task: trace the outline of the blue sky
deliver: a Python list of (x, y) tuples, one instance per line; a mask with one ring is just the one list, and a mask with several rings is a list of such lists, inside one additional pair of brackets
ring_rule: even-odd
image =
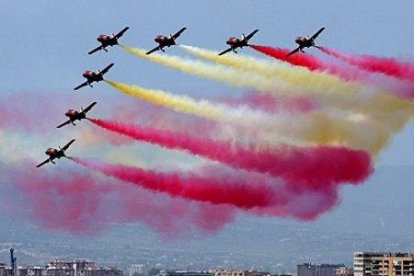
[[(96, 38), (98, 34), (117, 32), (125, 26), (131, 27), (120, 42), (149, 49), (155, 46), (154, 38), (158, 33), (167, 34), (172, 33), (184, 26), (188, 28), (178, 42), (185, 44), (220, 50), (226, 48), (225, 41), (228, 36), (247, 33), (256, 28), (260, 29), (253, 40), (259, 44), (294, 47), (294, 38), (300, 34), (311, 34), (321, 26), (326, 26), (326, 31), (318, 38), (320, 44), (348, 52), (413, 59), (411, 28), (414, 24), (414, 1), (359, 0), (343, 1), (259, 1), (235, 0), (219, 1), (80, 1), (6, 1), (2, 0), (0, 11), (1, 38), (0, 49), (0, 73), (2, 77), (0, 91), (3, 96), (15, 93), (47, 93), (49, 105), (56, 101), (59, 107), (65, 106), (61, 96), (73, 94), (75, 104), (85, 104), (94, 99), (106, 105), (125, 96), (114, 92), (111, 88), (100, 82), (93, 89), (85, 88), (78, 93), (72, 93), (73, 87), (83, 81), (81, 74), (85, 69), (99, 69), (111, 62), (115, 62), (115, 67), (107, 74), (113, 79), (197, 97), (215, 97), (225, 94), (240, 94), (245, 90), (229, 87), (223, 84), (191, 76), (138, 59), (117, 48), (110, 49), (109, 53), (99, 52), (90, 56), (86, 53), (98, 45)], [(391, 203), (401, 200), (404, 207), (413, 207), (404, 195), (414, 193), (414, 188), (407, 184), (414, 174), (404, 174), (407, 178), (396, 177), (396, 182), (382, 177), (381, 170), (383, 166), (414, 166), (414, 147), (412, 141), (414, 134), (414, 125), (410, 122), (402, 132), (396, 135), (387, 149), (380, 155), (374, 175), (362, 187), (346, 188), (343, 192), (342, 203), (330, 213), (323, 216), (320, 222), (311, 223), (307, 226), (329, 225), (335, 230), (335, 221), (342, 216), (351, 216), (355, 206), (374, 194), (378, 199), (388, 203), (390, 214), (375, 213), (375, 209), (370, 210), (372, 216), (378, 215), (391, 224), (403, 222), (393, 216), (402, 207)], [(64, 140), (55, 131), (52, 137), (47, 137), (47, 142), (55, 146)], [(169, 48), (166, 52), (179, 55), (184, 54), (179, 49)], [(359, 226), (349, 223), (345, 226), (351, 231), (358, 231)], [(233, 231), (237, 236), (237, 227), (230, 226), (223, 231)], [(245, 54), (258, 55), (250, 49), (242, 49)], [(386, 191), (395, 190), (395, 195), (377, 190), (382, 188)], [(43, 109), (41, 104), (33, 109)], [(263, 218), (255, 218), (259, 224)], [(104, 114), (102, 109), (97, 114)], [(41, 141), (42, 148), (46, 141)], [(29, 99), (22, 97), (22, 101)]]

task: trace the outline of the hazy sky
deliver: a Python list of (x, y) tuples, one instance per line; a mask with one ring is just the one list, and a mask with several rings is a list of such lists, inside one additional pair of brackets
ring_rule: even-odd
[[(136, 58), (117, 48), (109, 49), (108, 53), (100, 52), (90, 56), (86, 53), (99, 45), (95, 38), (101, 33), (115, 33), (125, 26), (131, 28), (120, 41), (125, 44), (151, 49), (155, 46), (154, 38), (158, 33), (167, 34), (172, 33), (184, 26), (188, 28), (179, 39), (179, 43), (218, 50), (226, 49), (225, 41), (228, 36), (249, 32), (256, 28), (260, 29), (253, 39), (256, 44), (295, 47), (294, 38), (300, 34), (311, 34), (323, 25), (327, 29), (318, 39), (318, 43), (347, 52), (413, 59), (411, 27), (414, 26), (414, 1), (358, 0), (270, 1), (225, 0), (201, 1), (105, 1), (101, 0), (89, 1), (74, 0), (70, 1), (0, 1), (0, 14), (1, 38), (0, 47), (0, 95), (0, 102), (14, 93), (32, 96), (20, 98), (22, 102), (29, 101), (38, 93), (43, 98), (32, 104), (33, 109), (42, 110), (44, 103), (64, 110), (70, 106), (63, 100), (73, 95), (73, 107), (97, 100), (102, 107), (94, 111), (97, 116), (106, 114), (103, 107), (126, 97), (103, 83), (96, 84), (93, 90), (87, 87), (76, 93), (72, 92), (73, 87), (84, 81), (81, 75), (85, 69), (99, 69), (111, 62), (116, 65), (108, 74), (111, 79), (140, 84), (147, 87), (191, 95), (197, 98), (211, 98), (226, 95), (238, 95), (248, 90), (230, 87), (224, 84), (191, 76)], [(405, 207), (413, 207), (406, 195), (414, 193), (414, 187), (408, 185), (414, 175), (414, 171), (393, 180), (382, 176), (381, 169), (386, 165), (398, 165), (414, 166), (414, 146), (412, 142), (414, 135), (414, 125), (410, 122), (403, 131), (395, 136), (390, 145), (378, 158), (374, 175), (363, 186), (343, 189), (341, 204), (315, 223), (303, 223), (311, 228), (326, 225), (335, 230), (337, 219), (343, 216), (351, 217), (357, 205), (366, 206), (374, 194), (378, 205), (381, 200), (388, 204), (389, 213), (385, 214), (368, 206), (371, 217), (381, 216), (386, 225), (403, 223), (403, 219), (394, 217), (402, 207), (392, 202), (399, 202)], [(72, 130), (65, 130), (64, 135), (50, 131), (44, 139), (39, 139), (37, 147), (31, 149), (30, 156), (42, 159), (45, 146), (62, 144)], [(238, 234), (237, 222), (224, 230)], [(177, 55), (184, 55), (179, 49), (169, 48), (166, 52)], [(148, 155), (147, 163), (156, 163), (159, 159), (151, 157), (152, 153), (142, 153)], [(359, 226), (347, 223), (348, 230), (358, 232)], [(159, 150), (146, 146), (139, 146), (146, 151), (153, 151), (156, 156)], [(244, 48), (243, 53), (260, 56), (252, 50)], [(260, 225), (266, 219), (258, 217), (253, 220)], [(371, 223), (378, 223), (378, 227), (384, 226), (381, 221), (373, 219)], [(29, 136), (24, 147), (31, 144)], [(184, 163), (192, 161), (183, 156)], [(310, 53), (318, 54), (315, 48)], [(0, 151), (10, 150), (2, 147)]]

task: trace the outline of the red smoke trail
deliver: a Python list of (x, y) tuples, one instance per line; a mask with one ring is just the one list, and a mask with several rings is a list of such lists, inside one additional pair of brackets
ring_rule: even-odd
[(94, 119), (88, 119), (93, 123), (101, 127), (132, 138), (162, 145), (169, 148), (186, 150), (194, 154), (199, 155), (218, 161), (226, 163), (234, 167), (270, 174), (284, 179), (289, 183), (315, 189), (320, 189), (327, 185), (339, 184), (345, 182), (359, 183), (364, 180), (372, 170), (370, 156), (367, 152), (340, 147), (332, 147), (328, 146), (303, 148), (288, 146), (282, 146), (277, 148), (262, 150), (257, 150), (252, 147), (244, 147), (228, 141), (215, 141), (207, 137), (201, 138), (188, 135), (186, 133), (163, 130), (116, 122)]
[(362, 69), (372, 72), (382, 73), (386, 75), (409, 81), (414, 82), (414, 63), (410, 62), (405, 62), (392, 58), (383, 58), (374, 56), (366, 55), (356, 55), (344, 53), (330, 48), (324, 47), (319, 47), (323, 52), (336, 58), (340, 59), (353, 65), (357, 66)]
[(103, 172), (106, 176), (111, 176), (149, 189), (167, 193), (174, 196), (179, 196), (186, 199), (206, 201), (221, 206), (233, 206), (252, 213), (261, 215), (285, 217), (292, 217), (303, 220), (311, 220), (333, 207), (338, 201), (337, 187), (329, 187), (314, 191), (303, 189), (292, 190), (289, 186), (271, 179), (266, 175), (242, 171), (228, 173), (220, 168), (213, 168), (204, 170), (196, 176), (190, 173), (183, 174), (173, 173), (157, 173), (127, 166), (109, 164), (76, 158), (70, 158), (75, 162), (89, 168)]
[(214, 179), (214, 176), (202, 177), (192, 173), (187, 173), (183, 174), (176, 172), (166, 173), (162, 173), (149, 170), (145, 170), (140, 168), (120, 165), (108, 164), (100, 162), (75, 158), (69, 158), (73, 161), (85, 167), (99, 171), (108, 176), (133, 183), (139, 186), (150, 190), (167, 193), (173, 196), (204, 202), (215, 204), (228, 204), (239, 208), (246, 209), (269, 206), (276, 202), (284, 202), (286, 199), (286, 195), (276, 194), (274, 188), (269, 185), (265, 185), (261, 183), (245, 183), (235, 182), (231, 179)]
[(320, 59), (309, 54), (304, 54), (299, 52), (287, 57), (287, 54), (292, 50), (282, 48), (266, 46), (256, 45), (251, 45), (252, 48), (260, 52), (277, 59), (283, 61), (287, 62), (293, 65), (303, 67), (308, 69), (311, 71), (316, 71), (327, 72), (336, 76), (346, 81), (352, 80), (361, 81), (365, 81), (369, 76), (365, 73), (356, 69), (346, 68), (338, 64), (329, 63)]
[(285, 61), (293, 65), (305, 67), (312, 71), (317, 70), (325, 70), (323, 64), (316, 58), (310, 55), (306, 55), (298, 52), (290, 56), (286, 56), (292, 50), (280, 48), (260, 45), (250, 45), (253, 49), (266, 55), (270, 56), (279, 60)]
[(339, 203), (339, 199), (338, 192), (336, 188), (326, 188), (326, 189), (315, 191), (307, 191), (300, 193), (295, 194), (295, 196), (291, 197), (287, 204), (283, 206), (271, 207), (262, 208), (254, 210), (254, 213), (259, 215), (276, 216), (281, 216), (283, 217), (289, 214), (294, 217), (303, 220), (312, 220), (322, 213), (327, 211), (337, 204)]
[[(94, 226), (98, 221), (97, 217), (100, 217), (100, 199), (111, 190), (108, 185), (98, 183), (89, 175), (76, 172), (49, 174), (39, 174), (39, 171), (35, 171), (34, 163), (31, 167), (23, 164), (24, 170), (14, 172), (15, 176), (8, 174), (9, 181), (20, 191), (23, 196), (22, 204), (26, 207), (20, 212), (27, 212), (29, 217), (38, 219), (44, 227), (55, 229), (64, 229), (71, 232), (79, 234), (91, 234), (99, 231)], [(106, 224), (106, 216), (102, 216), (98, 224)]]
[[(324, 188), (317, 190), (311, 190), (301, 187), (293, 187), (287, 183), (280, 185), (280, 183), (275, 183), (272, 185), (279, 184), (276, 187), (278, 193), (288, 194), (288, 198), (283, 202), (275, 202), (272, 206), (256, 208), (248, 211), (251, 213), (263, 216), (292, 217), (302, 220), (313, 220), (323, 213), (329, 210), (339, 202), (338, 191), (338, 187), (320, 185)], [(217, 168), (217, 167), (208, 166), (197, 172), (205, 176), (218, 175), (218, 173), (222, 179), (232, 179), (241, 182), (248, 182), (273, 183), (274, 179), (270, 178), (265, 174), (254, 173), (241, 170), (228, 172), (221, 167)]]
[(199, 202), (190, 202), (183, 199), (169, 197), (161, 194), (157, 195), (131, 185), (120, 185), (117, 180), (105, 181), (82, 171), (56, 168), (51, 172), (40, 171), (34, 167), (36, 164), (21, 164), (18, 169), (14, 168), (6, 170), (0, 166), (0, 174), (8, 186), (10, 201), (13, 202), (13, 207), (3, 211), (11, 212), (15, 216), (22, 215), (30, 218), (44, 227), (59, 230), (63, 230), (78, 234), (85, 234), (90, 235), (98, 233), (114, 224), (121, 223), (140, 222), (148, 225), (164, 236), (173, 237), (186, 236), (192, 232), (199, 232), (203, 234), (213, 233), (219, 230), (225, 225), (233, 221), (236, 209), (225, 205), (215, 205)]

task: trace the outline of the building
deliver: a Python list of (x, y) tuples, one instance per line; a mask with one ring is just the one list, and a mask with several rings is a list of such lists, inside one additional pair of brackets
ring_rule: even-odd
[(357, 276), (369, 275), (388, 276), (393, 276), (397, 275), (402, 276), (414, 276), (414, 253), (402, 253), (380, 252), (354, 252), (354, 275)]
[(128, 268), (128, 272), (129, 276), (147, 276), (147, 269), (145, 265), (141, 264), (133, 264)]
[(213, 276), (267, 276), (271, 274), (268, 272), (261, 272), (253, 270), (233, 269), (223, 269), (220, 268), (216, 269), (210, 270)]
[[(63, 261), (65, 260), (54, 260), (46, 266), (18, 266), (16, 270), (16, 276), (123, 276), (123, 271), (113, 267), (99, 267), (93, 262), (85, 260)], [(0, 263), (0, 276), (12, 276), (12, 271), (11, 267)]]
[(45, 272), (45, 267), (43, 266), (28, 266), (27, 269), (27, 275), (30, 276), (43, 276), (44, 270)]
[(354, 275), (353, 270), (353, 268), (345, 266), (341, 267), (340, 267), (336, 269), (336, 276), (352, 276)]
[(193, 272), (187, 271), (162, 271), (157, 275), (162, 276), (211, 276), (215, 275), (211, 273), (210, 272), (202, 271)]
[(78, 259), (80, 260), (68, 261), (60, 260), (56, 260), (48, 264), (42, 276), (114, 276), (123, 275), (122, 271), (116, 268), (112, 267), (105, 268), (103, 267), (99, 267), (93, 262), (82, 259)]
[(7, 276), (6, 264), (2, 263), (0, 263), (0, 276)]
[(341, 264), (323, 264), (317, 265), (309, 263), (303, 263), (305, 264), (297, 265), (297, 276), (336, 276), (336, 271), (339, 267), (343, 267), (345, 265)]

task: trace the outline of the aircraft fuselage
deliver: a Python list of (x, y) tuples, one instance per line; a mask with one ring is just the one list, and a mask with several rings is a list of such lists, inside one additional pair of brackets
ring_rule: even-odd
[(97, 72), (89, 71), (85, 71), (82, 76), (87, 79), (87, 81), (89, 84), (94, 82), (98, 82), (103, 80), (103, 76), (102, 75), (99, 71)]
[(80, 120), (86, 118), (86, 116), (85, 112), (78, 112), (80, 111), (69, 109), (65, 114), (65, 116), (69, 117), (69, 118), (71, 122), (78, 120)]
[(241, 39), (234, 37), (230, 37), (226, 42), (226, 44), (230, 45), (233, 49), (238, 48), (242, 48), (248, 46), (247, 41), (246, 39)]
[(159, 35), (153, 40), (157, 43), (158, 43), (160, 48), (167, 47), (169, 47), (173, 45), (176, 45), (175, 40), (175, 39), (171, 37), (169, 38), (165, 36), (161, 35)]
[(103, 48), (110, 46), (118, 45), (118, 40), (114, 35), (110, 36), (102, 34), (97, 37), (97, 41), (100, 42)]
[(48, 148), (45, 153), (45, 154), (49, 156), (50, 160), (53, 161), (55, 159), (60, 159), (61, 157), (65, 157), (65, 154), (63, 150), (59, 150), (54, 148)]
[(299, 46), (301, 48), (309, 48), (315, 46), (315, 44), (314, 39), (309, 39), (308, 37), (304, 37), (301, 36), (297, 37), (295, 41)]

